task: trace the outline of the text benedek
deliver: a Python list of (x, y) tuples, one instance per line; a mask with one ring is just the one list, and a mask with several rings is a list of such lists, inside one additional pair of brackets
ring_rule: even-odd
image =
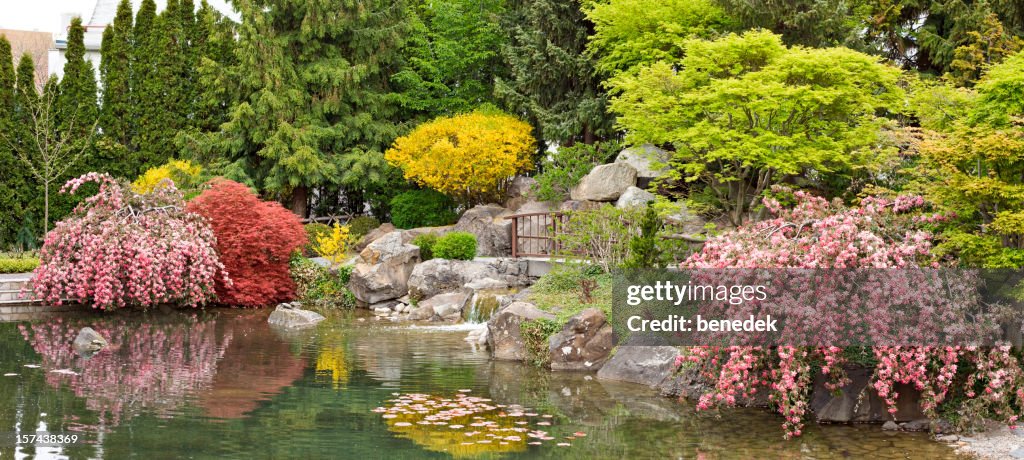
[(670, 315), (666, 318), (659, 320), (644, 319), (640, 316), (630, 316), (627, 322), (628, 329), (633, 332), (690, 332), (695, 330), (699, 332), (777, 332), (776, 325), (777, 319), (772, 319), (771, 315), (767, 315), (762, 319), (755, 319), (754, 315), (750, 315), (749, 319), (744, 320), (734, 319), (705, 319), (698, 315), (693, 318), (686, 318), (680, 315)]

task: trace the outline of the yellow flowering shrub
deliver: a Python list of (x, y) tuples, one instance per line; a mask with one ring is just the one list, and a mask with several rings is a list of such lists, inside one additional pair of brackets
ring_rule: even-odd
[(386, 161), (403, 169), (405, 178), (470, 204), (497, 197), (514, 175), (533, 168), (531, 156), (537, 148), (530, 125), (510, 115), (499, 112), (476, 112), (448, 117), (440, 117), (420, 125), (407, 135), (399, 138), (385, 154)]
[(350, 239), (350, 229), (348, 225), (342, 226), (335, 222), (330, 233), (318, 235), (316, 237), (316, 252), (333, 264), (337, 264), (341, 262), (345, 259)]
[(150, 168), (132, 183), (132, 189), (137, 193), (143, 194), (152, 192), (156, 188), (162, 184), (164, 180), (169, 179), (179, 188), (186, 188), (197, 185), (202, 170), (201, 166), (193, 164), (186, 160), (170, 160), (170, 161), (158, 167)]

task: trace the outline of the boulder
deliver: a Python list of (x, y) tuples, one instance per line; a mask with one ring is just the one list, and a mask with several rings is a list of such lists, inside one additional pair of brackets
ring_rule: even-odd
[(696, 235), (704, 232), (706, 222), (702, 217), (690, 212), (684, 202), (680, 201), (674, 204), (678, 207), (677, 211), (665, 217), (665, 221), (679, 228), (683, 234)]
[(520, 208), (523, 204), (531, 201), (534, 196), (534, 190), (536, 186), (536, 179), (524, 176), (515, 176), (506, 190), (506, 195), (505, 207), (509, 209), (516, 210)]
[(558, 211), (559, 203), (552, 201), (528, 201), (521, 206), (516, 210), (516, 214), (545, 213)]
[(420, 299), (426, 299), (441, 293), (454, 291), (460, 289), (466, 284), (473, 281), (488, 278), (495, 278), (499, 276), (494, 269), (484, 262), (441, 259), (432, 259), (416, 265), (411, 272), (408, 283), (410, 296)]
[(73, 342), (74, 349), (81, 355), (91, 355), (101, 350), (108, 345), (107, 340), (95, 330), (89, 327), (83, 327), (80, 331)]
[(429, 307), (433, 310), (434, 314), (440, 317), (444, 317), (459, 313), (463, 310), (466, 304), (470, 299), (470, 294), (462, 292), (451, 292), (453, 293), (438, 294), (426, 300), (422, 301), (418, 304), (419, 308)]
[(593, 201), (585, 201), (569, 200), (562, 203), (559, 208), (559, 211), (566, 212), (591, 210), (596, 209), (604, 203)]
[(636, 184), (637, 171), (627, 163), (611, 163), (597, 166), (581, 179), (580, 183), (571, 190), (571, 200), (606, 201), (615, 201), (631, 186)]
[(637, 177), (642, 178), (656, 178), (661, 176), (671, 169), (668, 163), (670, 156), (669, 152), (661, 149), (650, 144), (641, 145), (643, 146), (627, 148), (621, 151), (616, 157), (615, 162), (628, 164), (634, 168), (637, 172)]
[(454, 230), (472, 233), (476, 237), (478, 246), (477, 255), (495, 257), (508, 256), (511, 252), (511, 241), (512, 221), (504, 218), (514, 213), (501, 206), (494, 204), (476, 206), (466, 211), (455, 225)]
[(911, 384), (895, 384), (894, 389), (899, 395), (896, 405), (897, 412), (890, 415), (884, 402), (870, 384), (873, 369), (851, 365), (844, 369), (850, 382), (835, 393), (825, 386), (825, 378), (820, 375), (816, 377), (810, 397), (810, 408), (818, 422), (848, 423), (853, 422), (879, 422), (886, 421), (907, 422), (927, 418), (920, 407), (921, 393)]
[(562, 370), (575, 371), (600, 369), (607, 359), (614, 345), (614, 340), (611, 324), (607, 322), (605, 315), (602, 311), (596, 308), (589, 308), (574, 316), (568, 321), (563, 330), (549, 338), (549, 353), (552, 370)]
[(418, 306), (409, 314), (408, 319), (416, 321), (421, 320), (427, 320), (431, 319), (434, 315), (434, 311), (432, 306), (428, 305), (426, 306)]
[(597, 374), (597, 379), (620, 381), (642, 384), (652, 387), (658, 386), (670, 376), (672, 375), (675, 369), (675, 359), (680, 354), (677, 348), (669, 346), (619, 346), (614, 354), (601, 368)]
[(418, 236), (424, 234), (433, 233), (440, 237), (450, 232), (454, 227), (452, 224), (447, 226), (429, 227), (422, 227), (405, 230), (401, 230), (403, 243), (409, 243)]
[(401, 232), (396, 231), (383, 236), (366, 247), (360, 254), (361, 261), (354, 266), (348, 286), (358, 300), (366, 304), (372, 304), (404, 296), (408, 291), (408, 281), (414, 266), (419, 262), (419, 247), (403, 242)]
[(479, 279), (466, 283), (463, 287), (472, 291), (497, 290), (507, 289), (511, 287), (507, 281), (500, 280), (488, 277)]
[(656, 196), (652, 193), (637, 187), (631, 186), (621, 195), (617, 201), (615, 206), (621, 209), (632, 208), (646, 205), (646, 204), (655, 200)]
[(356, 252), (360, 252), (372, 243), (387, 234), (396, 231), (396, 227), (390, 223), (385, 223), (373, 230), (372, 230), (360, 239), (358, 243), (353, 246), (353, 248)]
[(312, 327), (325, 319), (322, 315), (312, 311), (294, 308), (289, 305), (281, 304), (271, 314), (268, 319), (269, 325), (290, 329), (298, 329)]
[(522, 361), (528, 358), (527, 351), (521, 335), (520, 324), (525, 321), (540, 319), (555, 320), (555, 315), (542, 311), (532, 304), (525, 302), (518, 301), (512, 303), (495, 315), (487, 322), (487, 343), (495, 360), (509, 360)]

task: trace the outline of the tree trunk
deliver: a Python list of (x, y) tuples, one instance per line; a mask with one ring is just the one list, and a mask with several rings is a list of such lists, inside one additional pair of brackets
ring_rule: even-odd
[(589, 125), (584, 126), (583, 140), (584, 144), (591, 145), (595, 144), (596, 140), (596, 136), (592, 130), (591, 130)]
[(46, 235), (48, 233), (49, 215), (49, 189), (50, 183), (45, 181), (44, 186), (44, 233), (43, 238), (45, 241)]
[(290, 209), (301, 218), (305, 218), (308, 217), (308, 211), (309, 189), (304, 186), (300, 186), (293, 189), (291, 196), (291, 202)]

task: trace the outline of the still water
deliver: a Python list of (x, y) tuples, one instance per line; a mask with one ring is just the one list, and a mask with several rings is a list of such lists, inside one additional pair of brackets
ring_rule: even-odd
[[(599, 381), (586, 374), (549, 373), (514, 363), (490, 362), (487, 353), (464, 342), (465, 329), (392, 326), (344, 312), (306, 333), (282, 333), (266, 326), (267, 311), (218, 310), (205, 312), (64, 316), (19, 323), (0, 323), (0, 436), (41, 431), (79, 435), (79, 443), (57, 447), (0, 444), (0, 458), (198, 458), (391, 458), (691, 458), (708, 459), (755, 458), (806, 459), (829, 458), (955, 458), (951, 449), (920, 434), (882, 432), (877, 426), (811, 426), (795, 441), (781, 440), (780, 419), (764, 411), (741, 409), (722, 412), (721, 416), (695, 413), (692, 406), (663, 398), (642, 386)], [(461, 394), (536, 413), (551, 437), (571, 446), (559, 446), (553, 442), (538, 446), (522, 442), (467, 444), (464, 431), (442, 425), (396, 422), (375, 411), (409, 392), (440, 401)], [(70, 344), (83, 326), (91, 326), (105, 336), (112, 346), (88, 360), (77, 356)], [(500, 409), (478, 416), (479, 423), (497, 423)]]

